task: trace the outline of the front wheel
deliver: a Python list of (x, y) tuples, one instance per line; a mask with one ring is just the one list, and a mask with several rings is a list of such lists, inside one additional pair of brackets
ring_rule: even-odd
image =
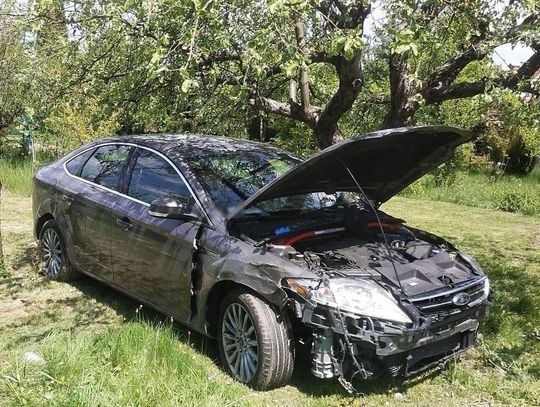
[(286, 317), (278, 314), (265, 302), (259, 298), (244, 291), (236, 291), (227, 296), (220, 309), (219, 346), (220, 355), (223, 366), (229, 374), (241, 382), (260, 390), (265, 390), (282, 386), (289, 381), (293, 371), (294, 363), (294, 346), (291, 327)]
[(51, 280), (64, 281), (71, 281), (76, 280), (80, 277), (80, 273), (71, 265), (68, 258), (66, 248), (62, 234), (55, 220), (49, 220), (42, 227), (40, 235), (41, 263), (41, 268), (44, 274)]

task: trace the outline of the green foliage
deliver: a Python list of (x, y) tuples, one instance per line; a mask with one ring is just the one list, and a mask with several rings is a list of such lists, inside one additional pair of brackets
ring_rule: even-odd
[(97, 101), (89, 98), (82, 98), (77, 101), (65, 101), (53, 107), (48, 116), (43, 121), (43, 128), (36, 132), (35, 137), (41, 148), (54, 149), (57, 155), (62, 155), (84, 144), (94, 140), (114, 134), (119, 129), (119, 125), (117, 121), (118, 113), (114, 113), (108, 117), (100, 117), (101, 107)]
[(17, 116), (23, 112), (27, 103), (31, 98), (31, 89), (33, 84), (31, 78), (31, 68), (30, 57), (24, 43), (20, 40), (23, 36), (24, 31), (20, 21), (15, 20), (4, 14), (4, 11), (14, 4), (14, 0), (6, 0), (0, 4), (0, 148), (1, 146), (1, 138), (5, 135), (6, 131), (14, 122)]
[[(313, 63), (311, 52), (322, 61), (341, 55), (346, 61), (361, 54), (363, 61), (363, 87), (352, 108), (341, 117), (339, 127), (345, 137), (379, 129), (388, 110), (390, 97), (388, 54), (394, 51), (406, 58), (410, 69), (407, 77), (413, 90), (409, 102), (421, 106), (411, 124), (451, 124), (466, 128), (484, 128), (484, 133), (474, 153), (459, 163), (455, 160), (441, 168), (434, 176), (437, 186), (450, 181), (453, 172), (473, 162), (502, 162), (509, 173), (521, 174), (530, 171), (538, 152), (540, 133), (537, 127), (539, 113), (514, 93), (496, 89), (494, 80), (505, 75), (485, 59), (469, 63), (458, 75), (456, 82), (473, 82), (482, 78), (488, 81), (487, 94), (436, 105), (426, 104), (419, 92), (428, 73), (468, 47), (480, 33), (485, 22), (495, 27), (493, 43), (499, 40), (498, 36), (515, 25), (530, 8), (527, 2), (513, 2), (502, 8), (481, 0), (466, 3), (455, 1), (430, 3), (432, 19), (416, 0), (399, 1), (385, 0), (379, 6), (388, 14), (368, 40), (360, 27), (339, 26), (321, 11), (322, 3), (310, 0), (257, 2), (242, 0), (229, 2), (160, 0), (148, 2), (120, 2), (108, 0), (99, 3), (85, 2), (64, 10), (65, 4), (57, 0), (25, 3), (10, 0), (2, 4), (0, 50), (6, 55), (0, 67), (0, 117), (16, 117), (6, 130), (0, 125), (0, 137), (7, 134), (13, 137), (9, 142), (0, 140), (0, 150), (19, 148), (12, 142), (24, 133), (31, 133), (40, 145), (57, 156), (83, 143), (112, 133), (169, 132), (201, 132), (245, 138), (253, 136), (249, 125), (263, 115), (268, 123), (268, 139), (305, 157), (318, 148), (312, 139), (313, 127), (280, 117), (271, 117), (246, 103), (256, 93), (282, 102), (289, 99), (288, 83), (304, 69), (308, 74), (312, 105), (324, 107), (332, 97), (339, 85), (335, 67), (326, 61)], [(308, 53), (302, 53), (296, 43), (294, 23), (299, 18), (305, 23)], [(530, 42), (538, 30), (532, 26), (519, 31), (515, 41)], [(16, 128), (22, 114), (32, 118), (33, 129)], [(6, 17), (10, 13), (21, 18)]]
[(512, 188), (510, 188), (506, 185), (500, 189), (494, 196), (494, 207), (497, 209), (509, 212), (531, 213), (540, 206), (540, 199), (538, 199), (538, 194), (533, 194), (532, 192), (520, 190), (521, 182), (514, 182)]
[(272, 140), (273, 144), (279, 147), (292, 152), (300, 157), (307, 158), (318, 149), (317, 145), (309, 131), (299, 124), (289, 122), (287, 123), (282, 123), (276, 135)]
[(522, 98), (508, 91), (496, 91), (493, 96), (486, 105), (481, 117), (484, 121), (485, 127), (483, 142), (479, 152), (488, 155), (492, 161), (504, 163), (506, 172), (517, 174), (526, 174), (532, 171), (536, 162), (535, 158), (540, 155), (540, 129), (537, 124), (540, 119), (540, 113), (538, 109), (530, 108)]
[[(540, 154), (540, 129), (538, 125), (540, 118), (540, 111), (536, 105), (528, 99), (507, 90), (495, 89), (488, 95), (481, 95), (468, 99), (462, 99), (445, 102), (438, 106), (428, 106), (422, 107), (416, 116), (417, 124), (446, 124), (468, 129), (474, 129), (477, 134), (478, 138), (474, 143), (474, 149), (466, 156), (462, 155), (461, 158), (466, 160), (462, 166), (484, 170), (498, 163), (503, 170), (510, 174), (524, 175), (532, 171), (536, 163), (536, 159)], [(481, 72), (496, 71), (484, 62), (469, 65), (459, 79), (465, 81), (471, 81), (478, 77)]]

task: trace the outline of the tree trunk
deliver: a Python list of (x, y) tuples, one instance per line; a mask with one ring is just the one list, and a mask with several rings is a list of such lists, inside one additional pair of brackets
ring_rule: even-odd
[(410, 125), (411, 119), (418, 107), (416, 103), (411, 103), (410, 98), (412, 95), (412, 90), (408, 76), (409, 70), (409, 65), (407, 60), (401, 54), (391, 54), (389, 61), (389, 73), (391, 97), (391, 103), (390, 108), (383, 122), (383, 128), (395, 128)]
[(322, 125), (317, 125), (314, 130), (314, 137), (318, 142), (321, 150), (332, 145), (340, 142), (343, 140), (343, 136), (338, 126), (337, 122), (323, 122)]
[(362, 88), (363, 82), (363, 75), (361, 61), (361, 53), (357, 52), (355, 56), (350, 60), (341, 57), (334, 63), (339, 79), (339, 85), (337, 90), (329, 102), (320, 114), (314, 130), (314, 134), (319, 143), (320, 148), (323, 149), (331, 145), (342, 141), (343, 137), (338, 126), (338, 122), (345, 113), (350, 110)]

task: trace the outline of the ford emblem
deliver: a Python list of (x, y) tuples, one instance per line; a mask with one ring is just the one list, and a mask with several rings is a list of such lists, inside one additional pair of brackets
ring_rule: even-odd
[(453, 296), (452, 301), (456, 306), (463, 306), (469, 303), (470, 299), (470, 298), (469, 294), (462, 292), (463, 293), (459, 293)]

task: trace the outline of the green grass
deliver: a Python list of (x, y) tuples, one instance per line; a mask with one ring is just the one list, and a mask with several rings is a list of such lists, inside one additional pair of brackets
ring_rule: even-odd
[(537, 167), (529, 176), (519, 177), (504, 175), (495, 175), (479, 172), (458, 172), (452, 177), (445, 179), (437, 186), (433, 175), (429, 174), (408, 187), (401, 195), (411, 198), (450, 202), (470, 206), (495, 209), (535, 216), (540, 216), (540, 167)]
[[(430, 372), (407, 382), (383, 380), (358, 386), (365, 395), (353, 398), (346, 394), (337, 382), (318, 380), (311, 376), (308, 365), (300, 363), (289, 386), (267, 392), (256, 392), (232, 380), (218, 368), (216, 342), (203, 339), (144, 307), (139, 313), (137, 303), (89, 278), (70, 284), (48, 281), (36, 272), (35, 244), (31, 236), (30, 200), (7, 191), (1, 215), (6, 255), (6, 269), (0, 277), (0, 406), (96, 406), (240, 405), (245, 406), (283, 405), (292, 406), (395, 406), (540, 406), (540, 342), (534, 334), (540, 327), (540, 219), (524, 215), (438, 202), (396, 197), (382, 208), (395, 216), (407, 219), (409, 224), (442, 235), (476, 257), (492, 280), (495, 302), (476, 349), (468, 352), (462, 360), (443, 372)], [(42, 355), (46, 362), (36, 365), (25, 362), (23, 356), (28, 350)], [(399, 400), (394, 397), (398, 391), (405, 397)]]
[(243, 386), (223, 377), (216, 366), (210, 363), (204, 355), (185, 342), (172, 326), (137, 321), (124, 323), (121, 327), (111, 328), (94, 334), (84, 333), (75, 336), (65, 332), (51, 333), (40, 344), (40, 351), (47, 363), (42, 366), (21, 364), (15, 355), (10, 373), (6, 379), (12, 403), (18, 405), (100, 406), (113, 405), (131, 406), (188, 405), (220, 405), (233, 403), (248, 392)]
[(5, 158), (0, 158), (0, 180), (5, 188), (13, 192), (26, 196), (31, 196), (32, 182), (33, 168), (31, 160), (27, 159)]

